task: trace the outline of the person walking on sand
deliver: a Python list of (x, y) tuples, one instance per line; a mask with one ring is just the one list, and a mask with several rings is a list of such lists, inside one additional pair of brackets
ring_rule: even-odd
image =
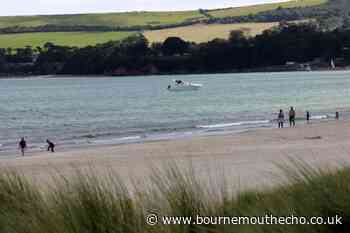
[(52, 153), (56, 151), (54, 151), (55, 145), (55, 144), (48, 139), (46, 141), (48, 145), (47, 150), (47, 151), (51, 151)]
[(27, 147), (27, 144), (24, 138), (22, 137), (19, 143), (19, 148), (21, 151), (22, 156), (24, 156), (24, 153)]
[(309, 111), (306, 111), (306, 120), (309, 125), (310, 121), (311, 115)]
[(291, 128), (292, 126), (295, 127), (295, 118), (296, 114), (294, 109), (295, 108), (291, 107), (289, 113), (289, 123)]
[(280, 111), (278, 115), (278, 128), (283, 128), (284, 126), (284, 114), (282, 109), (280, 109)]

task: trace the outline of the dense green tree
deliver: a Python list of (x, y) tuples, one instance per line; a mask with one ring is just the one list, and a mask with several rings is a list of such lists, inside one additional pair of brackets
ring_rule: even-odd
[(148, 46), (149, 44), (147, 39), (141, 34), (136, 34), (138, 35), (134, 35), (127, 38), (122, 41), (121, 46), (124, 54), (126, 54), (130, 56), (145, 56), (149, 52), (149, 48)]
[(182, 39), (178, 37), (168, 37), (164, 42), (162, 48), (162, 53), (165, 55), (169, 56), (178, 55), (182, 55), (188, 51), (189, 45), (189, 44)]
[(162, 54), (162, 50), (163, 44), (160, 42), (155, 42), (151, 44), (150, 52), (151, 52), (153, 56), (161, 56)]
[(4, 69), (6, 62), (6, 50), (4, 49), (0, 49), (0, 73), (4, 71)]

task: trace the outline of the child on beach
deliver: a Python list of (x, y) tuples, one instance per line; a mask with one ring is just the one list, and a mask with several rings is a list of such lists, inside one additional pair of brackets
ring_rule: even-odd
[(22, 137), (19, 143), (19, 147), (21, 151), (22, 156), (24, 156), (25, 149), (27, 148), (27, 144), (24, 138)]
[(293, 107), (291, 107), (289, 113), (289, 119), (290, 127), (293, 127), (291, 126), (295, 127), (295, 115), (296, 115), (295, 111)]
[(280, 109), (280, 111), (278, 115), (278, 128), (283, 128), (284, 126), (284, 114), (282, 109)]
[(48, 145), (47, 150), (47, 151), (51, 151), (53, 153), (54, 152), (55, 144), (48, 139), (46, 141)]

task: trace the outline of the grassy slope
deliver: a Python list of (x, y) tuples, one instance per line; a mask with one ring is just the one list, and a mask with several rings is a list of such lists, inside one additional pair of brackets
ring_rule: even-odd
[(245, 35), (254, 36), (260, 34), (264, 31), (278, 25), (275, 21), (270, 23), (250, 23), (228, 24), (213, 24), (207, 25), (199, 24), (190, 26), (159, 30), (150, 31), (146, 31), (144, 34), (150, 42), (163, 42), (167, 38), (171, 36), (178, 36), (182, 38), (187, 41), (198, 42), (196, 43), (205, 42), (218, 38), (227, 39), (229, 35), (232, 30), (242, 30), (247, 34)]
[[(179, 11), (177, 12), (139, 12), (117, 13), (93, 14), (62, 15), (40, 16), (30, 16), (0, 17), (0, 27), (23, 26), (37, 26), (50, 24), (61, 25), (77, 25), (120, 26), (153, 25), (180, 23), (187, 20), (200, 19), (205, 18), (197, 11)], [(103, 42), (125, 38), (129, 33), (120, 32), (104, 33), (85, 33), (79, 32), (75, 33), (67, 32), (61, 33), (32, 33), (9, 35), (0, 35), (0, 48), (12, 47), (16, 48), (28, 45), (35, 47), (43, 44), (47, 42), (53, 42), (61, 45), (80, 46), (92, 45)], [(271, 27), (275, 23), (258, 24), (250, 23), (252, 24), (222, 25), (196, 25), (185, 27), (145, 32), (146, 37), (151, 41), (162, 41), (168, 36), (180, 36), (187, 40), (198, 42), (204, 42), (216, 38), (227, 38), (229, 31), (239, 29), (245, 28), (250, 30), (249, 34), (254, 35), (258, 34), (262, 31)], [(216, 17), (235, 16), (245, 15), (257, 13), (263, 11), (276, 9), (280, 6), (285, 7), (301, 7), (321, 4), (327, 2), (327, 0), (294, 0), (289, 2), (272, 4), (267, 4), (210, 11), (210, 14)]]
[[(87, 14), (65, 15), (33, 16), (0, 17), (0, 27), (23, 26), (37, 26), (50, 24), (61, 25), (86, 25), (111, 26), (160, 25), (178, 23), (188, 20), (203, 19), (206, 17), (198, 12), (200, 11), (177, 11), (175, 12), (137, 12), (115, 13)], [(284, 3), (266, 4), (244, 7), (230, 8), (219, 10), (214, 10), (210, 11), (210, 14), (216, 17), (235, 16), (247, 15), (257, 13), (263, 11), (276, 9), (280, 6), (285, 8), (310, 6), (322, 4), (327, 2), (327, 0), (294, 0)]]
[(63, 15), (37, 16), (26, 16), (4, 17), (0, 17), (0, 27), (23, 26), (37, 26), (50, 24), (61, 25), (78, 25), (101, 26), (124, 26), (147, 25), (157, 25), (179, 23), (187, 20), (198, 19), (204, 17), (197, 11), (180, 11), (176, 12), (138, 12), (116, 13), (92, 14)]
[[(167, 29), (148, 31), (143, 33), (150, 42), (163, 42), (166, 38), (174, 36), (178, 36), (188, 41), (199, 43), (203, 42), (207, 42), (214, 39), (218, 38), (223, 39), (228, 39), (229, 35), (232, 30), (242, 30), (246, 36), (251, 36), (253, 37), (260, 34), (264, 31), (272, 28), (279, 25), (279, 22), (270, 22), (266, 23), (247, 23), (225, 24), (199, 24), (188, 26)], [(297, 21), (292, 21), (292, 23), (303, 23), (311, 21), (309, 20), (301, 20)]]
[[(0, 35), (0, 48), (6, 48), (10, 47), (15, 48), (21, 48), (29, 45), (33, 47), (42, 46), (47, 42), (51, 42), (58, 45), (62, 45), (82, 47), (89, 45), (93, 45), (113, 40), (118, 40), (123, 39), (134, 33), (132, 32), (51, 32), (47, 33), (33, 33), (11, 34)], [(228, 38), (230, 31), (235, 30), (244, 30), (248, 35), (253, 36), (259, 34), (263, 31), (279, 24), (277, 23), (243, 23), (239, 24), (223, 24), (201, 25), (197, 25), (168, 29), (149, 31), (143, 33), (150, 42), (163, 42), (168, 36), (179, 36), (185, 40), (199, 43), (202, 42), (206, 42), (216, 38)]]
[[(44, 194), (40, 188), (31, 184), (22, 177), (14, 173), (7, 174), (2, 172), (0, 176), (0, 232), (27, 233), (38, 233), (79, 232), (93, 233), (112, 232), (134, 233), (138, 232), (149, 233), (202, 233), (217, 232), (278, 233), (282, 232), (287, 233), (333, 233), (348, 232), (350, 211), (350, 169), (330, 173), (314, 170), (307, 166), (298, 164), (299, 170), (288, 169), (286, 174), (290, 183), (270, 190), (245, 192), (238, 195), (227, 185), (215, 185), (195, 176), (192, 169), (185, 171), (175, 166), (167, 167), (163, 169), (154, 169), (154, 175), (144, 183), (149, 185), (148, 191), (136, 185), (135, 193), (130, 192), (116, 174), (111, 174), (107, 177), (103, 177), (84, 172), (78, 174), (75, 180), (72, 176), (63, 183), (57, 181)], [(155, 213), (159, 216), (192, 216), (224, 216), (228, 217), (249, 216), (253, 217), (271, 215), (278, 217), (286, 216), (325, 217), (341, 216), (343, 225), (213, 225), (164, 225), (160, 224), (153, 226), (146, 225), (146, 216), (151, 213)]]
[[(0, 35), (0, 48), (6, 48), (10, 47), (15, 48), (21, 48), (29, 45), (33, 47), (41, 46), (47, 42), (52, 42), (58, 45), (62, 45), (82, 47), (89, 45), (93, 45), (113, 40), (120, 40), (137, 32), (51, 32), (49, 33), (33, 33), (11, 34)], [(269, 23), (250, 23), (228, 24), (213, 24), (207, 25), (199, 24), (195, 25), (162, 30), (146, 31), (143, 33), (150, 42), (162, 42), (167, 38), (171, 36), (179, 36), (187, 41), (190, 41), (198, 43), (210, 41), (216, 38), (227, 39), (232, 30), (242, 30), (249, 36), (254, 36), (260, 34), (264, 31), (278, 25), (277, 21)]]
[(106, 42), (112, 40), (121, 40), (134, 33), (132, 32), (50, 32), (48, 33), (32, 33), (14, 34), (10, 34), (0, 35), (0, 48), (9, 48), (7, 47), (16, 48), (22, 48), (28, 45), (34, 47), (43, 45), (47, 42), (51, 42), (58, 45), (62, 45), (82, 47), (89, 45), (94, 45), (100, 43)]
[(303, 7), (319, 5), (324, 4), (328, 2), (328, 0), (294, 0), (286, 2), (278, 3), (266, 4), (258, 5), (243, 7), (230, 8), (219, 10), (213, 10), (209, 12), (209, 14), (215, 17), (221, 18), (226, 17), (242, 16), (252, 14), (256, 14), (260, 12), (272, 10), (274, 10), (280, 7), (286, 8)]

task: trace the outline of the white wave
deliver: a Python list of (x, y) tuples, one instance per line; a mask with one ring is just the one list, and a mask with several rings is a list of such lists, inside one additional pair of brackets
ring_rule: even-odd
[(128, 136), (130, 137), (125, 137), (119, 138), (117, 139), (122, 141), (125, 140), (135, 140), (143, 138), (140, 136)]
[(328, 118), (328, 115), (318, 115), (314, 116), (311, 116), (312, 121), (313, 120), (317, 120), (326, 119)]
[(118, 138), (108, 139), (104, 139), (91, 141), (91, 143), (98, 144), (102, 144), (106, 145), (115, 143), (119, 143), (125, 141), (129, 141), (138, 140), (142, 138), (142, 136), (130, 136), (126, 137)]
[(267, 124), (271, 121), (267, 120), (262, 120), (258, 121), (244, 121), (240, 122), (226, 123), (219, 124), (207, 125), (203, 125), (195, 126), (198, 128), (210, 129), (215, 128), (222, 128), (231, 127), (247, 125), (254, 125)]

